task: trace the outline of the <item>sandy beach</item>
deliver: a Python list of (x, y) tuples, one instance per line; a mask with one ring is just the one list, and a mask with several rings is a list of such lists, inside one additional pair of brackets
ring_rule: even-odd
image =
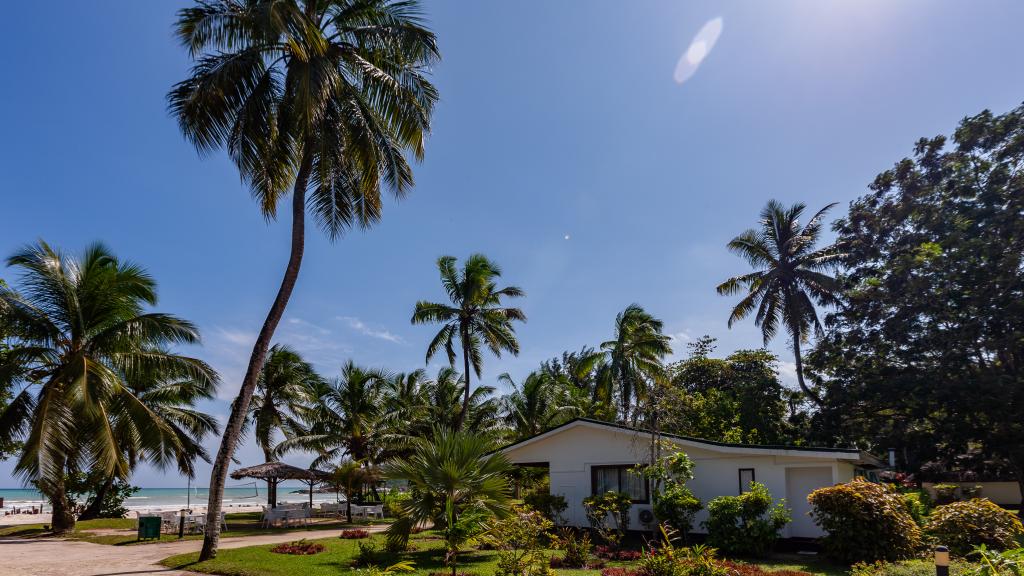
[[(11, 526), (34, 524), (42, 523), (47, 525), (51, 520), (51, 514), (47, 513), (39, 513), (35, 514), (27, 513), (0, 515), (0, 528)], [(254, 512), (262, 512), (262, 508), (260, 505), (244, 504), (224, 506), (223, 510), (228, 514)], [(137, 513), (156, 512), (176, 510), (176, 508), (158, 507), (142, 510), (132, 510), (124, 517), (135, 518)], [(196, 512), (201, 512), (205, 510), (205, 507), (193, 507), (192, 510)]]

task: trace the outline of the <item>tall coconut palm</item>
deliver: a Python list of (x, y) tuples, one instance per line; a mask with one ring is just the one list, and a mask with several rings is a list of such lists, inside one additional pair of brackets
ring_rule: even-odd
[(239, 438), (261, 367), (293, 290), (303, 258), (307, 209), (332, 240), (353, 226), (368, 228), (382, 217), (381, 188), (386, 188), (400, 198), (414, 185), (406, 154), (421, 159), (437, 92), (427, 78), (428, 69), (439, 57), (434, 34), (424, 26), (418, 0), (207, 0), (180, 11), (175, 32), (196, 62), (188, 78), (174, 86), (167, 99), (184, 135), (204, 154), (225, 147), (268, 220), (276, 217), (280, 200), (291, 190), (291, 239), (289, 260), (278, 291), (258, 335), (211, 474), (207, 529), (200, 557), (205, 560), (215, 556), (220, 532), (219, 517), (227, 468)]
[(470, 376), (471, 368), (480, 378), (482, 371), (482, 344), (498, 357), (506, 351), (518, 356), (519, 345), (514, 332), (513, 321), (525, 321), (526, 317), (520, 309), (500, 306), (503, 298), (521, 297), (525, 294), (520, 288), (513, 286), (498, 289), (494, 281), (501, 276), (501, 268), (481, 254), (473, 254), (466, 260), (461, 271), (456, 268), (456, 257), (442, 256), (437, 262), (442, 284), (448, 295), (451, 305), (421, 301), (417, 303), (412, 318), (412, 324), (434, 323), (444, 325), (429, 344), (426, 355), (427, 362), (443, 348), (451, 366), (456, 362), (455, 340), (458, 339), (463, 357), (465, 386), (462, 410), (456, 423), (456, 429), (460, 429), (468, 413), (471, 393)]
[[(267, 358), (260, 372), (251, 402), (249, 419), (254, 430), (256, 443), (264, 453), (265, 462), (272, 462), (279, 456), (275, 452), (277, 433), (292, 437), (302, 426), (295, 417), (311, 400), (321, 379), (311, 365), (303, 359), (299, 353), (285, 345), (275, 344), (269, 351)], [(273, 507), (277, 501), (276, 484), (272, 483), (268, 489), (268, 504)]]
[(830, 306), (839, 305), (839, 283), (828, 273), (837, 267), (843, 255), (836, 245), (818, 247), (824, 214), (836, 204), (830, 204), (817, 212), (802, 227), (800, 220), (807, 206), (800, 202), (788, 208), (771, 199), (762, 211), (758, 228), (748, 230), (731, 240), (728, 245), (729, 250), (745, 258), (755, 270), (746, 274), (730, 278), (716, 287), (720, 295), (743, 294), (743, 298), (733, 309), (728, 320), (729, 327), (756, 310), (755, 323), (761, 329), (765, 345), (777, 334), (780, 321), (791, 337), (799, 388), (818, 406), (822, 401), (817, 392), (806, 385), (803, 374), (801, 344), (807, 341), (812, 331), (820, 335), (823, 331), (814, 305)]
[[(481, 514), (502, 517), (508, 514), (511, 496), (510, 486), (506, 474), (512, 467), (504, 455), (493, 450), (494, 446), (482, 436), (442, 429), (438, 429), (426, 437), (416, 439), (411, 456), (389, 461), (382, 469), (384, 477), (393, 480), (406, 480), (410, 485), (412, 497), (401, 505), (400, 516), (387, 530), (387, 538), (394, 543), (406, 543), (413, 527), (426, 523), (435, 523), (446, 529), (457, 526), (461, 517)], [(450, 534), (449, 545), (457, 547), (459, 542), (455, 534)], [(450, 548), (449, 557), (454, 563), (454, 554)]]
[(18, 289), (0, 288), (0, 319), (12, 344), (0, 363), (0, 381), (21, 389), (0, 415), (0, 443), (20, 439), (24, 443), (14, 469), (17, 475), (36, 484), (53, 506), (53, 528), (58, 534), (72, 530), (75, 520), (65, 489), (65, 475), (87, 469), (108, 478), (127, 478), (134, 462), (147, 461), (159, 467), (185, 464), (198, 447), (190, 436), (211, 430), (211, 421), (181, 407), (191, 399), (212, 395), (218, 375), (203, 361), (165, 351), (173, 345), (197, 343), (200, 337), (195, 325), (174, 316), (145, 310), (157, 303), (156, 282), (140, 266), (117, 259), (104, 245), (90, 245), (80, 257), (69, 256), (42, 242), (13, 254), (6, 262), (20, 271)]
[(664, 377), (663, 359), (671, 354), (670, 338), (663, 333), (663, 324), (637, 304), (632, 304), (616, 316), (614, 339), (601, 344), (601, 348), (606, 352), (608, 376), (618, 389), (622, 408), (621, 419), (629, 422), (631, 415), (634, 423), (640, 414), (639, 410), (630, 412), (634, 398), (638, 403), (645, 400), (652, 385)]
[(292, 436), (278, 444), (276, 452), (280, 454), (292, 449), (301, 449), (317, 453), (313, 466), (320, 467), (332, 462), (339, 462), (344, 456), (359, 463), (375, 462), (380, 451), (381, 417), (383, 410), (382, 386), (389, 376), (382, 371), (360, 367), (350, 360), (342, 368), (340, 377), (317, 385), (313, 402), (307, 407), (301, 409), (298, 414), (306, 426), (302, 429), (296, 429)]

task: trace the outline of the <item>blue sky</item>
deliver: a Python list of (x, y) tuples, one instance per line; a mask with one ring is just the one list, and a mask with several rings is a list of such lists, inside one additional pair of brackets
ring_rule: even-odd
[[(720, 338), (719, 352), (761, 345), (760, 336), (750, 323), (726, 329), (730, 300), (715, 295), (716, 283), (746, 267), (723, 247), (733, 235), (752, 225), (766, 200), (805, 201), (813, 208), (862, 196), (873, 177), (909, 152), (916, 138), (950, 132), (960, 118), (987, 108), (1002, 112), (1024, 101), (1020, 31), (1024, 5), (1014, 1), (944, 2), (888, 0), (771, 2), (682, 1), (464, 2), (450, 0), (425, 3), (444, 56), (434, 75), (441, 94), (425, 162), (416, 168), (417, 188), (402, 204), (388, 203), (382, 225), (331, 244), (317, 232), (310, 233), (302, 275), (277, 340), (295, 346), (329, 376), (347, 359), (400, 371), (421, 367), (432, 329), (408, 324), (415, 300), (442, 298), (434, 262), (439, 255), (483, 252), (503, 265), (506, 281), (527, 290), (520, 304), (530, 318), (518, 331), (522, 352), (518, 358), (486, 359), (484, 380), (491, 385), (504, 370), (519, 378), (546, 358), (609, 338), (615, 313), (636, 301), (663, 320), (681, 354), (688, 339), (707, 333)], [(200, 160), (166, 112), (164, 95), (186, 72), (190, 62), (170, 34), (175, 12), (184, 2), (20, 2), (6, 7), (7, 31), (0, 40), (4, 84), (0, 94), (0, 253), (40, 238), (72, 251), (101, 239), (119, 254), (145, 265), (160, 283), (160, 308), (199, 323), (205, 346), (192, 350), (224, 374), (223, 398), (234, 397), (251, 346), (287, 259), (287, 226), (265, 222), (223, 154)], [(721, 17), (722, 33), (694, 75), (681, 85), (672, 78), (678, 62), (701, 27)], [(183, 486), (185, 480), (144, 467), (134, 481), (145, 487)], [(0, 464), (0, 487), (16, 487), (9, 462)], [(238, 456), (246, 464), (259, 461), (258, 451), (247, 443)], [(216, 400), (205, 408), (223, 417), (228, 403)], [(770, 346), (789, 361), (784, 338)], [(298, 454), (288, 460), (305, 465), (310, 457)], [(203, 467), (197, 482), (205, 486), (209, 472)]]

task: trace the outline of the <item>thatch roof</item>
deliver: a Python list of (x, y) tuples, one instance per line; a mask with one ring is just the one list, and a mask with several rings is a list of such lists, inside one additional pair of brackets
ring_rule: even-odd
[(270, 462), (239, 469), (230, 474), (231, 478), (237, 480), (245, 478), (253, 478), (261, 480), (302, 480), (308, 482), (319, 481), (329, 477), (328, 473), (313, 469), (308, 470), (280, 462)]

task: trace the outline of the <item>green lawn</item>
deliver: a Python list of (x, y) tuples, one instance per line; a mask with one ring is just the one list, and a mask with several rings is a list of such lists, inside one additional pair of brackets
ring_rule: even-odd
[[(177, 535), (162, 534), (160, 540), (150, 540), (138, 541), (136, 537), (136, 519), (126, 518), (124, 519), (100, 519), (77, 522), (74, 532), (68, 538), (106, 545), (126, 545), (145, 544), (163, 541), (178, 540)], [(338, 530), (350, 527), (378, 523), (383, 521), (358, 521), (352, 525), (339, 521), (329, 521), (317, 519), (307, 527), (297, 528), (261, 528), (260, 523), (260, 512), (249, 513), (227, 514), (228, 531), (222, 533), (222, 537), (228, 538), (306, 530)], [(44, 537), (50, 534), (42, 524), (25, 525), (0, 528), (0, 536), (37, 537)], [(184, 539), (202, 539), (202, 534), (187, 534)]]
[[(325, 546), (326, 550), (319, 554), (307, 556), (284, 555), (270, 552), (271, 545), (220, 550), (216, 559), (197, 563), (198, 553), (184, 554), (165, 559), (161, 563), (167, 567), (205, 573), (232, 576), (334, 576), (351, 570), (359, 540), (343, 540), (335, 537), (315, 540)], [(414, 536), (411, 542), (414, 550), (399, 556), (391, 556), (381, 553), (375, 563), (383, 567), (401, 560), (410, 560), (415, 564), (416, 576), (426, 576), (432, 572), (446, 571), (443, 561), (444, 555), (440, 540), (428, 532)], [(800, 570), (827, 576), (843, 576), (847, 569), (819, 561), (804, 561), (801, 557), (793, 556), (766, 562), (761, 565), (770, 570)], [(459, 555), (459, 571), (481, 576), (492, 575), (496, 566), (497, 552), (468, 550)], [(598, 576), (599, 570), (557, 569), (558, 576)], [(382, 547), (384, 537), (375, 534), (371, 539)], [(607, 566), (627, 566), (633, 563), (611, 562)], [(551, 551), (555, 555), (562, 555), (557, 551)]]

